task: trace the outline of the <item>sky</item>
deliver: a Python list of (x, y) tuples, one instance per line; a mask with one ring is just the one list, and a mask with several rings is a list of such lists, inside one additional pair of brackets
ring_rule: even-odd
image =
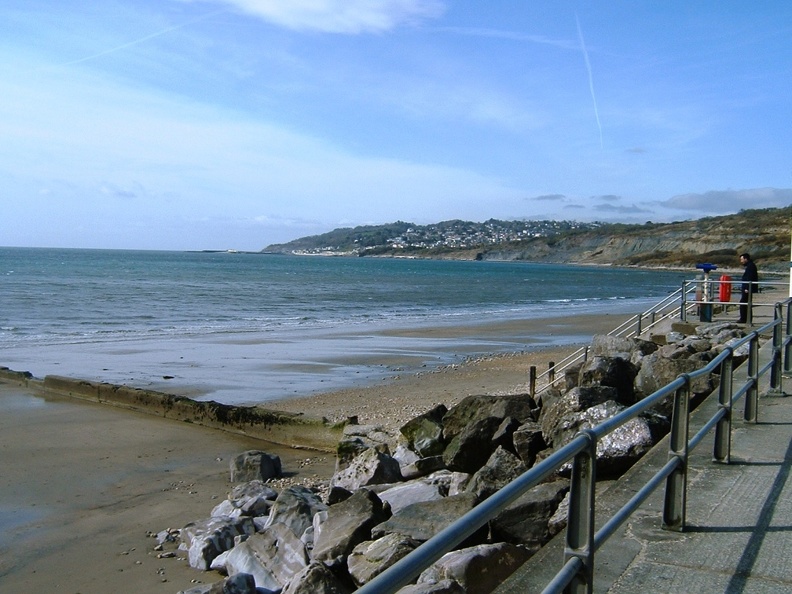
[(607, 1), (397, 0), (3, 0), (0, 15), (0, 246), (189, 250), (212, 249), (253, 250), (338, 228), (403, 221), (424, 225), (445, 220), (538, 219), (639, 223), (677, 221), (792, 204), (792, 3), (787, 0)]

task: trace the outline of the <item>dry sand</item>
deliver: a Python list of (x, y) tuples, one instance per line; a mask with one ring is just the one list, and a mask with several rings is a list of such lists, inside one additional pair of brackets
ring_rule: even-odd
[[(195, 585), (192, 581), (213, 582), (222, 578), (214, 572), (204, 573), (190, 568), (183, 553), (176, 558), (158, 558), (151, 532), (180, 527), (193, 520), (204, 518), (229, 491), (229, 458), (247, 449), (264, 449), (281, 456), (285, 472), (298, 481), (309, 482), (331, 477), (334, 461), (330, 454), (290, 450), (231, 434), (141, 414), (55, 396), (36, 394), (8, 382), (0, 382), (0, 460), (0, 593), (51, 591), (86, 594), (101, 593), (174, 593)], [(439, 403), (451, 406), (469, 394), (526, 392), (530, 366), (544, 372), (549, 361), (560, 361), (578, 345), (487, 357), (429, 372), (396, 376), (375, 385), (268, 403), (268, 407), (337, 419), (357, 415), (361, 423), (380, 423), (393, 427)], [(565, 321), (586, 336), (609, 331), (627, 317), (585, 316)], [(482, 325), (477, 331), (493, 335), (516, 330), (511, 324), (508, 329)]]

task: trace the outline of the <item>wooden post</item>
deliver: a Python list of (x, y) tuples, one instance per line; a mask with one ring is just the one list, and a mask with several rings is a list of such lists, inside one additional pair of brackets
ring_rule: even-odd
[(548, 376), (549, 384), (552, 385), (555, 381), (555, 364), (552, 360), (549, 363), (549, 372)]
[(536, 393), (537, 370), (536, 366), (531, 365), (529, 372), (529, 392), (531, 397), (534, 398)]

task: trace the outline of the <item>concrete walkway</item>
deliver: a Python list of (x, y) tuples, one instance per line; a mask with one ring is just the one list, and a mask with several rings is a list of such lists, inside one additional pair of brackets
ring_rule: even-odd
[[(792, 481), (788, 480), (792, 466), (792, 399), (781, 393), (760, 397), (758, 424), (747, 424), (742, 421), (744, 399), (734, 409), (731, 465), (712, 463), (713, 437), (712, 431), (690, 455), (687, 501), (687, 525), (684, 533), (661, 530), (663, 486), (595, 554), (595, 591), (621, 594), (666, 593), (792, 593)], [(667, 437), (625, 475), (597, 496), (597, 523), (598, 527), (636, 493), (668, 459)], [(498, 594), (541, 592), (563, 564), (563, 532), (546, 546), (497, 590)], [(717, 410), (717, 394), (713, 394), (691, 417), (690, 436)], [(784, 391), (791, 392), (792, 380), (784, 378)]]

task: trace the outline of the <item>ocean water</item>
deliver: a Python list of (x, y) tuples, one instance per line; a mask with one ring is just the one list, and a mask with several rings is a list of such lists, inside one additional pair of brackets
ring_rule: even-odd
[[(191, 385), (215, 378), (213, 392), (228, 400), (260, 401), (302, 391), (325, 390), (387, 372), (382, 363), (372, 364), (374, 356), (384, 360), (389, 352), (410, 356), (416, 366), (447, 363), (450, 351), (469, 353), (518, 350), (526, 345), (486, 341), (478, 345), (449, 345), (449, 340), (387, 339), (377, 333), (397, 329), (470, 325), (516, 319), (558, 317), (590, 313), (639, 312), (681, 286), (688, 276), (684, 272), (516, 263), (370, 258), (297, 257), (265, 254), (23, 248), (0, 248), (0, 364), (40, 376), (52, 373), (128, 383), (167, 375)], [(247, 372), (257, 389), (238, 396)], [(231, 369), (225, 380), (222, 369)]]

